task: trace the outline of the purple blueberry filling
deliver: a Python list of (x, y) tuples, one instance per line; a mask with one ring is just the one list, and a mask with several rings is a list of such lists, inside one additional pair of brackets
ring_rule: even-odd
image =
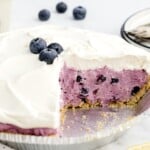
[(16, 133), (28, 135), (43, 136), (47, 136), (54, 135), (58, 133), (57, 129), (47, 128), (38, 128), (26, 129), (20, 128), (16, 126), (13, 125), (0, 123), (0, 132), (4, 132), (16, 134), (18, 134)]
[(60, 74), (60, 83), (62, 91), (62, 98), (64, 102), (64, 106), (66, 105), (77, 106), (82, 102), (87, 100), (91, 103), (93, 104), (97, 102), (101, 103), (103, 105), (109, 104), (111, 102), (115, 100), (116, 101), (121, 101), (125, 102), (126, 101), (133, 95), (137, 93), (140, 89), (148, 80), (148, 75), (145, 70), (141, 69), (137, 70), (128, 70), (128, 69), (120, 71), (114, 71), (114, 70), (107, 67), (100, 68), (92, 70), (86, 70), (82, 71), (76, 70), (65, 65), (64, 66)]

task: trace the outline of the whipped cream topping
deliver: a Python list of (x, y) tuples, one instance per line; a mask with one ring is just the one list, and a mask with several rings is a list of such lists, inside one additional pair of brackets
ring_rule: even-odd
[[(60, 108), (62, 101), (60, 97), (59, 74), (64, 63), (71, 67), (82, 70), (87, 69), (93, 69), (99, 67), (107, 66), (115, 70), (130, 69), (145, 69), (150, 73), (150, 54), (144, 50), (136, 48), (128, 44), (119, 38), (120, 37), (96, 33), (85, 30), (70, 28), (50, 26), (44, 26), (31, 29), (26, 29), (3, 34), (0, 37), (0, 111), (0, 122), (15, 125), (24, 128), (38, 128), (42, 127), (51, 128), (58, 128), (60, 124)], [(52, 65), (48, 65), (44, 62), (39, 61), (38, 57), (39, 55), (32, 54), (29, 49), (29, 44), (32, 39), (37, 37), (41, 37), (47, 41), (47, 43), (58, 42), (64, 47), (64, 52), (56, 59)]]

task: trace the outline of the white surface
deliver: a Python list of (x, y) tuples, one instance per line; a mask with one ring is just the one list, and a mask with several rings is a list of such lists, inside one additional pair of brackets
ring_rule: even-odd
[[(119, 34), (120, 30), (120, 28), (125, 19), (133, 13), (142, 9), (146, 8), (150, 6), (150, 0), (97, 0), (64, 0), (68, 5), (68, 11), (64, 14), (56, 14), (55, 9), (56, 3), (61, 0), (31, 0), (18, 0), (13, 0), (13, 10), (11, 29), (17, 28), (19, 27), (32, 26), (39, 25), (47, 23), (48, 24), (56, 24), (68, 26), (74, 26), (84, 28), (86, 28), (98, 31), (110, 33)], [(82, 5), (86, 7), (87, 9), (87, 18), (83, 21), (74, 21), (72, 18), (72, 10), (75, 6), (79, 6), (77, 5)], [(37, 16), (37, 14), (40, 9), (46, 8), (51, 10), (51, 19), (47, 22), (42, 22), (38, 21)]]
[(141, 122), (140, 122), (127, 131), (124, 135), (114, 142), (105, 146), (101, 148), (95, 149), (98, 150), (127, 150), (128, 148), (133, 146), (134, 145), (142, 144), (145, 143), (150, 142), (150, 109), (147, 113), (146, 112), (142, 118)]
[[(9, 27), (10, 14), (11, 0), (0, 0), (0, 32), (5, 31), (7, 31)], [(5, 13), (5, 18), (4, 16)]]
[[(37, 0), (14, 0), (13, 5), (12, 14), (11, 29), (14, 29), (22, 27), (30, 26), (34, 26), (46, 23), (38, 21), (37, 16), (38, 11), (43, 8), (50, 8), (52, 12), (52, 16), (51, 19), (45, 24), (56, 24), (68, 26), (73, 26), (90, 29), (103, 32), (117, 34), (119, 35), (120, 31), (120, 28), (125, 19), (133, 13), (141, 9), (146, 8), (150, 6), (150, 1), (148, 0), (110, 0), (92, 0), (94, 1), (86, 0), (64, 0), (68, 3), (69, 7), (69, 10), (66, 14), (62, 15), (55, 13), (55, 5), (57, 2), (57, 0), (41, 0), (43, 1)], [(127, 149), (128, 146), (131, 145), (142, 143), (149, 141), (150, 143), (150, 135), (148, 131), (150, 131), (150, 116), (146, 115), (143, 119), (143, 121), (139, 124), (138, 124), (127, 132), (124, 136), (120, 138), (115, 142), (104, 147), (100, 149), (103, 150), (123, 150)], [(83, 5), (87, 7), (88, 13), (86, 20), (82, 21), (74, 21), (72, 18), (72, 8), (78, 5)]]

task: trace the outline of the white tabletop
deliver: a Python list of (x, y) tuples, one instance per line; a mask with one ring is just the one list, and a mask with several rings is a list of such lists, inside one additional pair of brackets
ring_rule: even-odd
[[(89, 29), (97, 31), (119, 35), (120, 31), (120, 28), (123, 23), (125, 19), (133, 13), (142, 9), (150, 7), (150, 0), (63, 0), (68, 3), (69, 10), (64, 14), (57, 14), (55, 11), (55, 6), (58, 0), (13, 0), (11, 23), (10, 30), (25, 27), (35, 26), (45, 24), (56, 24), (66, 26), (72, 26)], [(140, 144), (146, 142), (150, 142), (150, 113), (146, 113), (143, 117), (143, 121), (136, 125), (125, 134), (116, 141), (108, 145), (100, 149), (102, 150), (126, 150), (130, 146), (137, 144)], [(87, 18), (83, 21), (76, 21), (72, 19), (72, 9), (79, 5), (85, 6), (87, 9)], [(51, 19), (46, 22), (40, 22), (37, 18), (38, 11), (44, 8), (51, 9)]]

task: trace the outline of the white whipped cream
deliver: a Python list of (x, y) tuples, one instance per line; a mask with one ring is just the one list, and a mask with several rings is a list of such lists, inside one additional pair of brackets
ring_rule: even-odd
[[(0, 122), (12, 124), (24, 128), (37, 128), (41, 127), (58, 128), (60, 124), (60, 106), (61, 100), (60, 98), (59, 75), (60, 70), (64, 62), (69, 66), (78, 69), (91, 69), (99, 67), (107, 66), (115, 70), (128, 69), (139, 69), (143, 68), (150, 72), (150, 54), (144, 50), (133, 47), (122, 40), (119, 37), (96, 33), (78, 29), (50, 26), (45, 26), (41, 27), (37, 27), (33, 29), (26, 29), (0, 35), (0, 105)], [(38, 55), (32, 54), (29, 49), (29, 44), (32, 39), (37, 37), (41, 37), (47, 41), (47, 43), (58, 42), (63, 46), (65, 50), (55, 61), (52, 65), (48, 65), (44, 62), (39, 61)]]

